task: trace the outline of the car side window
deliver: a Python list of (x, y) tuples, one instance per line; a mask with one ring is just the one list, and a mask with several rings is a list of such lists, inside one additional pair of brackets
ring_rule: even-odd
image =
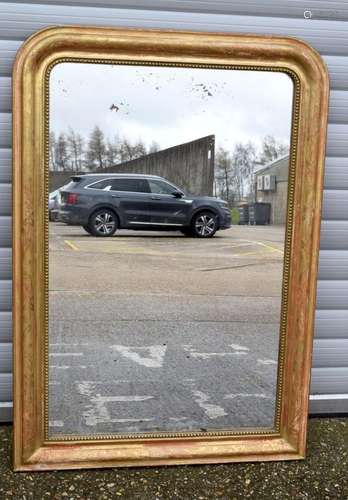
[(87, 187), (89, 188), (105, 190), (109, 190), (111, 187), (111, 180), (109, 179), (105, 179), (101, 181), (100, 181), (89, 186)]
[(149, 182), (151, 193), (156, 194), (164, 194), (171, 195), (175, 191), (174, 187), (164, 182), (156, 180), (149, 180)]
[(130, 192), (147, 193), (151, 192), (150, 191), (147, 179), (133, 178), (115, 178), (117, 179), (112, 179), (111, 184), (111, 189), (114, 191), (125, 191)]

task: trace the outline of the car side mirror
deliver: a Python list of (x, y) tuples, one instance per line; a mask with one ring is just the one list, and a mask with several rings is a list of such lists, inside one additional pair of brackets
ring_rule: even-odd
[(179, 191), (175, 191), (172, 193), (174, 197), (179, 198), (183, 197), (183, 193)]

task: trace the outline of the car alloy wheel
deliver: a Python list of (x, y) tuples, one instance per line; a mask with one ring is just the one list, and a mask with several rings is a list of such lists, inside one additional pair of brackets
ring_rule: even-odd
[(104, 235), (110, 234), (114, 230), (116, 223), (114, 218), (111, 213), (107, 212), (105, 212), (97, 215), (95, 219), (95, 225), (96, 231)]
[(102, 209), (97, 212), (93, 215), (89, 224), (90, 229), (92, 234), (96, 236), (106, 237), (114, 234), (117, 228), (117, 219), (114, 213), (110, 210), (106, 209)]
[(197, 216), (194, 222), (194, 226), (195, 232), (198, 237), (210, 237), (214, 235), (216, 231), (216, 218), (213, 214), (207, 213), (202, 213)]

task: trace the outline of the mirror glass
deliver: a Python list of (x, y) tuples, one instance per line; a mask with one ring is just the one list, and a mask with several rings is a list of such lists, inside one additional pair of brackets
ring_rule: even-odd
[(275, 421), (285, 228), (287, 216), (289, 150), (292, 118), (293, 84), (288, 75), (281, 72), (207, 68), (61, 62), (51, 70), (49, 82), (49, 351), (48, 414), (49, 436), (132, 434), (139, 433), (236, 431), (250, 428), (273, 429)]

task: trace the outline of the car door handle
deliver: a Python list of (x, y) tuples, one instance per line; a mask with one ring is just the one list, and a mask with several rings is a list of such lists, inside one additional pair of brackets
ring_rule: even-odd
[(120, 198), (120, 195), (114, 194), (112, 194), (111, 197), (116, 198)]
[(163, 199), (159, 196), (152, 196), (151, 199), (154, 200), (160, 200)]

